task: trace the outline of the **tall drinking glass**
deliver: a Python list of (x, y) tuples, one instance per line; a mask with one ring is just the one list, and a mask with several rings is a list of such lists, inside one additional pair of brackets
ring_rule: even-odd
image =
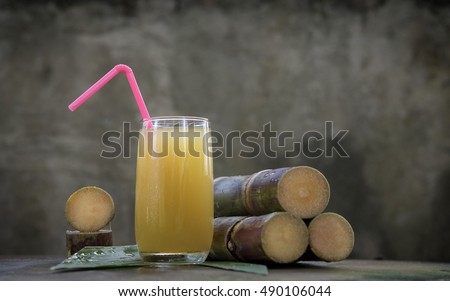
[(137, 243), (142, 259), (149, 264), (178, 264), (201, 263), (206, 259), (212, 242), (213, 230), (213, 177), (212, 156), (209, 156), (205, 144), (206, 138), (209, 133), (209, 122), (204, 117), (160, 117), (152, 118), (153, 128), (148, 128), (144, 125), (140, 133), (137, 161), (136, 183), (135, 218), (135, 234)]

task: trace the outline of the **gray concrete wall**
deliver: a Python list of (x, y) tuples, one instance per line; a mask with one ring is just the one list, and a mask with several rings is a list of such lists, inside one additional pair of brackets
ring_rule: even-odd
[(449, 141), (450, 93), (450, 7), (439, 1), (340, 1), (339, 5), (331, 1), (146, 1), (83, 1), (68, 5), (61, 1), (40, 1), (30, 5), (23, 1), (1, 1), (0, 9), (0, 254), (64, 254), (64, 232), (68, 227), (64, 218), (64, 203), (73, 190), (86, 185), (96, 185), (108, 190), (115, 199), (117, 213), (112, 225), (116, 244), (134, 244), (134, 200), (135, 158), (102, 159), (98, 156), (102, 148), (101, 135), (108, 130), (121, 130), (123, 121), (132, 121), (134, 129), (139, 127), (139, 114), (124, 76), (115, 79), (75, 113), (68, 112), (67, 105), (115, 64), (124, 63), (132, 67), (152, 115), (195, 115), (208, 117), (216, 131), (259, 129), (270, 120), (275, 131), (292, 130), (299, 137), (308, 130), (324, 131), (324, 121), (334, 121), (335, 129), (350, 130), (341, 142), (351, 158), (283, 158), (269, 159), (262, 155), (252, 160), (219, 158), (215, 160), (215, 175), (247, 174), (266, 168), (307, 164), (320, 169), (329, 179), (332, 195), (328, 209), (343, 214), (353, 225), (357, 236), (353, 258), (375, 258), (450, 261), (449, 213), (450, 147)]

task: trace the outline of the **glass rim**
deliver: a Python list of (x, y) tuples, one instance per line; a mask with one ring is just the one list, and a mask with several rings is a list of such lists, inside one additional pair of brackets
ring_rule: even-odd
[(147, 122), (151, 121), (153, 124), (153, 121), (180, 121), (185, 120), (190, 121), (209, 122), (208, 118), (203, 117), (191, 116), (157, 116), (155, 117), (151, 117), (151, 119), (149, 120), (144, 120), (141, 122)]

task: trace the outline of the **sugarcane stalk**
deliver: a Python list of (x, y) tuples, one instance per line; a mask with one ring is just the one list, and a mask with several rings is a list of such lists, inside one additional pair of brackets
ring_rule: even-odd
[(215, 200), (214, 204), (215, 206), (214, 211), (215, 213), (220, 212), (222, 216), (237, 216), (247, 211), (244, 205), (245, 191), (245, 186), (249, 177), (250, 176), (237, 176), (233, 177), (222, 177), (214, 179), (214, 189), (215, 193), (214, 200)]
[(264, 170), (248, 176), (239, 176), (223, 177), (215, 179), (214, 184), (214, 191), (215, 213), (215, 217), (228, 216), (239, 216), (262, 215), (274, 212), (283, 211), (287, 211), (300, 218), (311, 218), (321, 213), (325, 209), (328, 204), (330, 193), (330, 187), (325, 177), (317, 170), (313, 168), (305, 166), (298, 166), (268, 170)]
[(220, 217), (214, 219), (214, 238), (209, 257), (215, 260), (231, 260), (249, 262), (262, 262), (285, 263), (295, 262), (306, 250), (308, 243), (308, 230), (305, 223), (291, 214), (286, 212), (278, 212), (260, 216), (240, 217)]
[(214, 229), (213, 242), (208, 257), (213, 260), (217, 260), (232, 261), (236, 260), (234, 253), (234, 246), (231, 241), (231, 235), (233, 227), (239, 222), (247, 217), (240, 216), (238, 217), (216, 218), (214, 220)]

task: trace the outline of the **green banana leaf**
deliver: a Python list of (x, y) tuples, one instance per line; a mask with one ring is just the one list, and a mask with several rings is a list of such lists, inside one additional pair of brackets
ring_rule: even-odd
[(266, 266), (261, 264), (256, 264), (239, 262), (223, 261), (206, 261), (203, 263), (199, 265), (206, 266), (221, 269), (236, 271), (251, 273), (262, 275), (268, 275), (268, 270)]
[[(86, 247), (79, 251), (60, 263), (52, 267), (51, 270), (58, 271), (62, 271), (86, 269), (114, 268), (127, 267), (136, 267), (145, 266), (140, 256), (136, 245), (129, 245), (127, 246), (97, 247)], [(239, 262), (206, 261), (206, 262), (199, 264), (200, 265), (209, 267), (264, 275), (268, 275), (268, 270), (265, 265)]]

